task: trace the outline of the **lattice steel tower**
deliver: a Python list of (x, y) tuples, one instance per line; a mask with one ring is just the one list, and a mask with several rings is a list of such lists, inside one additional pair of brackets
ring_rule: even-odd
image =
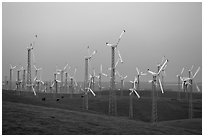
[[(27, 69), (27, 85), (31, 85), (32, 84), (31, 75), (31, 50), (33, 50), (32, 44), (31, 43), (29, 48), (27, 48), (28, 52), (28, 56)], [(32, 87), (31, 86), (27, 86), (27, 90), (30, 91), (32, 90)]]
[(87, 58), (85, 58), (85, 74), (84, 87), (84, 91), (86, 92), (84, 98), (84, 102), (85, 106), (84, 107), (83, 105), (84, 109), (88, 110), (88, 95), (87, 90), (89, 89), (87, 89), (89, 85), (88, 84), (88, 63), (89, 59)]
[(111, 87), (110, 85), (111, 88), (109, 92), (109, 115), (115, 115), (116, 117), (117, 113), (117, 105), (116, 100), (117, 102), (116, 98), (115, 83), (115, 48), (117, 47), (111, 47), (111, 79), (110, 83)]
[(157, 111), (157, 97), (158, 97), (156, 93), (155, 94), (156, 90), (156, 84), (157, 80), (156, 82), (156, 76), (153, 76), (152, 87), (152, 123), (155, 124), (156, 124), (158, 120)]

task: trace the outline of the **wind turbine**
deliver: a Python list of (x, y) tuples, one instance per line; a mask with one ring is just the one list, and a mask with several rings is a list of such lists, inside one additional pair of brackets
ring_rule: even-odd
[[(195, 80), (194, 79), (199, 71), (200, 69), (200, 67), (198, 67), (198, 68), (194, 74), (194, 76), (191, 71), (190, 74), (191, 72), (190, 77), (186, 78), (188, 77), (180, 77), (180, 78), (182, 82), (182, 88), (186, 87), (186, 88), (190, 87), (189, 95), (188, 96), (189, 110), (189, 119), (192, 119), (193, 117), (193, 108), (192, 97), (193, 87), (193, 83), (195, 83), (197, 90), (200, 91), (200, 90)], [(189, 70), (192, 71), (192, 70), (193, 69)]]
[[(31, 51), (33, 50), (33, 46), (35, 43), (35, 39), (34, 42), (31, 43), (29, 47), (27, 47), (28, 55), (27, 70), (27, 84), (28, 86), (29, 84), (28, 89), (30, 92), (32, 88), (30, 85), (32, 85), (31, 74)], [(33, 51), (32, 54), (33, 52), (33, 58), (35, 64), (35, 57)], [(35, 35), (34, 38), (37, 39), (37, 35)]]
[(135, 77), (134, 81), (130, 81), (132, 84), (132, 88), (128, 90), (132, 91), (129, 93), (130, 99), (130, 103), (129, 114), (129, 118), (133, 118), (133, 107), (132, 98), (132, 94), (135, 93), (139, 99), (140, 97), (140, 96), (137, 92), (137, 88), (136, 84), (138, 84), (138, 81), (136, 77)]
[(86, 88), (86, 93), (87, 95), (90, 91), (91, 92), (93, 96), (97, 96), (96, 95), (92, 89), (91, 88), (91, 78), (89, 84), (88, 88)]
[[(117, 49), (117, 47), (122, 37), (125, 32), (125, 30), (123, 30), (119, 37), (118, 41), (114, 44), (109, 44), (107, 41), (106, 44), (107, 46), (111, 47), (111, 55), (112, 53), (111, 58), (111, 79), (110, 83), (111, 87), (110, 85), (111, 89), (109, 95), (110, 96), (109, 99), (109, 115), (115, 115), (116, 117), (117, 113), (117, 107), (116, 98), (116, 94), (114, 90), (115, 90), (115, 49)], [(120, 59), (121, 58), (120, 53), (118, 49), (118, 54)], [(121, 62), (123, 62), (122, 59), (121, 60)]]
[(22, 82), (22, 80), (20, 80), (20, 73), (23, 69), (23, 67), (21, 67), (21, 68), (17, 70), (17, 75), (16, 86), (16, 90), (18, 91), (22, 90), (20, 88), (20, 86)]
[(61, 83), (60, 88), (62, 93), (63, 87), (64, 82), (62, 81), (64, 81), (63, 77), (66, 69), (68, 66), (68, 64), (66, 64), (63, 69), (57, 69), (57, 72), (59, 72), (61, 76)]
[(119, 95), (123, 96), (124, 85), (124, 81), (127, 77), (127, 74), (126, 76), (122, 76), (116, 69), (116, 75), (117, 73), (121, 81), (121, 86), (120, 90), (121, 94)]
[(184, 71), (184, 69), (183, 67), (180, 74), (177, 74), (178, 82), (178, 90), (177, 99), (180, 100), (181, 98), (181, 94), (180, 87), (181, 83), (179, 82), (181, 82), (181, 78)]
[[(158, 72), (156, 73), (157, 72), (153, 72), (148, 69), (147, 71), (148, 71), (151, 75), (152, 73), (153, 79), (154, 80), (148, 81), (152, 83), (152, 120), (153, 124), (156, 124), (158, 119), (157, 112), (157, 96), (155, 96), (156, 88), (157, 80), (158, 78), (159, 83), (162, 93), (164, 93), (162, 84), (160, 79), (160, 75), (159, 75), (164, 67), (167, 65), (168, 62), (167, 58), (161, 66)], [(157, 93), (156, 95), (158, 95)]]
[[(70, 79), (70, 85), (71, 93), (70, 91), (71, 95), (70, 93), (70, 98), (72, 98), (74, 91), (74, 87), (78, 85), (77, 84), (77, 83), (74, 77), (75, 77), (75, 76), (77, 69), (75, 67), (74, 73), (71, 77), (69, 73), (68, 76)], [(75, 83), (75, 86), (74, 85)]]
[(35, 74), (34, 83), (37, 84), (37, 92), (39, 92), (40, 84), (41, 82), (42, 84), (41, 80), (38, 79), (38, 71), (42, 70), (42, 68), (38, 68), (34, 65), (35, 70)]
[(101, 82), (102, 76), (108, 77), (107, 76), (107, 74), (103, 73), (102, 69), (102, 65), (101, 63), (99, 75), (97, 78), (99, 79), (99, 83), (98, 84), (100, 93), (101, 93), (103, 86), (102, 88), (102, 83)]
[(10, 88), (8, 89), (12, 90), (12, 82), (13, 70), (14, 68), (15, 70), (16, 66), (12, 66), (10, 63), (10, 85), (9, 83)]
[[(84, 91), (81, 87), (81, 91), (85, 92), (84, 93), (81, 97), (83, 98), (88, 97), (88, 93), (91, 92), (92, 95), (95, 96), (96, 96), (96, 95), (92, 89), (91, 88), (91, 79), (89, 79), (88, 85), (89, 86), (85, 88), (85, 89)], [(86, 106), (86, 110), (88, 110), (88, 106), (86, 105), (88, 105), (85, 99), (83, 99), (82, 107), (83, 105), (83, 107)]]
[[(161, 71), (161, 73), (159, 74), (161, 77), (161, 83), (163, 87), (164, 74), (165, 76), (166, 73), (165, 72), (166, 64)], [(159, 72), (160, 69), (166, 58), (167, 57), (163, 56), (162, 59), (161, 63), (157, 64), (157, 71)], [(158, 99), (159, 97), (159, 92), (156, 92)], [(160, 83), (157, 79), (157, 83), (159, 86)]]
[(137, 67), (136, 66), (137, 76), (137, 83), (138, 81), (137, 86), (138, 86), (137, 89), (140, 90), (140, 85), (139, 87), (140, 81), (140, 77), (148, 74), (142, 72), (141, 73)]
[(41, 79), (41, 73), (40, 75), (40, 79), (37, 79), (37, 75), (34, 80), (34, 81), (37, 85), (37, 86), (36, 89), (37, 87), (37, 92), (40, 92), (40, 84), (44, 85), (45, 84)]
[(54, 87), (55, 85), (55, 93), (53, 94), (54, 96), (54, 98), (56, 98), (55, 94), (56, 96), (58, 92), (58, 83), (62, 82), (58, 80), (57, 79), (57, 75), (61, 73), (57, 72), (54, 72), (54, 79), (53, 84), (52, 84), (50, 89), (52, 90)]
[(95, 78), (99, 78), (98, 77), (95, 73), (95, 72), (94, 68), (92, 74), (89, 74), (89, 75), (91, 82), (91, 87), (94, 92), (95, 90)]
[[(89, 86), (88, 79), (88, 73), (89, 67), (89, 63), (91, 60), (93, 56), (94, 55), (98, 52), (96, 50), (91, 53), (93, 54), (89, 54), (89, 46), (87, 47), (88, 51), (88, 56), (85, 57), (85, 73), (84, 88), (85, 93), (86, 92), (88, 91), (86, 91)], [(84, 104), (86, 105), (82, 107), (87, 110), (88, 110), (88, 96), (86, 93), (84, 99), (83, 97), (83, 102), (86, 102)]]

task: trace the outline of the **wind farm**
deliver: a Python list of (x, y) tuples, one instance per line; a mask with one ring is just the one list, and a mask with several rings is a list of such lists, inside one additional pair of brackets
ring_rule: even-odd
[[(53, 26), (49, 28), (49, 22), (41, 18), (43, 23), (48, 23), (44, 28), (38, 29), (34, 27), (26, 30), (30, 34), (23, 37), (13, 34), (13, 37), (9, 37), (10, 31), (6, 31), (8, 27), (3, 30), (3, 34), (2, 93), (2, 135), (9, 135), (100, 135), (202, 135), (202, 65), (199, 53), (195, 54), (194, 50), (200, 52), (202, 45), (195, 43), (195, 46), (190, 52), (195, 55), (190, 58), (187, 50), (183, 50), (186, 43), (182, 43), (180, 39), (175, 36), (178, 28), (170, 29), (167, 26), (148, 26), (151, 21), (148, 12), (148, 16), (144, 13), (137, 14), (148, 18), (145, 19), (138, 16), (138, 18), (146, 20), (138, 26), (134, 25), (135, 21), (131, 18), (126, 17), (127, 13), (133, 13), (128, 10), (124, 12), (113, 13), (114, 16), (108, 14), (107, 18), (112, 17), (116, 20), (103, 21), (100, 28), (97, 23), (86, 24), (86, 20), (83, 20), (85, 25), (79, 26), (82, 16), (86, 17), (91, 21), (95, 17), (95, 22), (101, 22), (100, 14), (105, 15), (100, 9), (90, 9), (92, 14), (85, 7), (84, 13), (79, 10), (76, 17), (81, 17), (80, 19), (74, 18), (67, 24), (75, 23), (67, 27), (63, 22), (59, 23), (58, 20), (53, 23), (53, 17), (60, 20), (65, 18), (61, 18), (61, 14), (66, 15), (62, 12), (56, 16), (50, 14), (47, 18)], [(67, 10), (67, 2), (64, 6), (56, 4), (56, 7), (45, 7), (45, 9), (61, 7), (57, 13), (62, 10)], [(114, 25), (111, 27), (105, 26), (111, 22), (114, 24), (127, 22), (119, 27)], [(155, 27), (158, 29), (158, 34), (148, 36)], [(175, 35), (166, 34), (163, 29), (169, 32), (173, 31)], [(43, 17), (48, 14), (43, 12), (37, 16)], [(8, 50), (11, 46), (13, 50), (14, 44), (17, 51), (12, 51)], [(67, 16), (73, 11), (77, 10), (70, 8)], [(15, 41), (13, 45), (9, 44), (8, 37), (11, 41)], [(122, 11), (116, 8), (118, 3), (112, 8), (118, 11)], [(125, 3), (122, 7), (128, 7), (129, 4)], [(55, 33), (46, 33), (52, 30), (53, 28)], [(121, 22), (120, 15), (125, 19)], [(100, 7), (100, 4), (96, 4), (95, 7)], [(21, 45), (18, 49), (15, 45)], [(129, 7), (134, 11), (136, 8)], [(29, 15), (35, 16), (28, 11)], [(133, 7), (137, 7), (134, 2)], [(159, 9), (157, 5), (152, 5)], [(193, 47), (187, 45), (189, 49)], [(4, 10), (8, 9), (3, 6)], [(180, 35), (184, 34), (179, 31)], [(153, 11), (157, 10), (149, 8)], [(163, 15), (162, 11), (159, 15)], [(10, 45), (7, 49), (6, 45)], [(194, 30), (193, 33), (197, 34)]]

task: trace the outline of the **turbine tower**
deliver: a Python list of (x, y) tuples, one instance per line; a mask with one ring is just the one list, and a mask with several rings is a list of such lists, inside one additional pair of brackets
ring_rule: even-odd
[(68, 83), (68, 74), (69, 73), (65, 72), (65, 93), (67, 93)]
[[(94, 54), (96, 54), (97, 51), (96, 50), (94, 51), (93, 52), (90, 56), (89, 51), (89, 46), (87, 47), (88, 49), (88, 56), (85, 57), (85, 74), (84, 85), (84, 89), (85, 93), (87, 93), (87, 88), (89, 87), (88, 78), (89, 63)], [(84, 94), (86, 95), (84, 96), (83, 101), (84, 103), (82, 104), (86, 105), (82, 107), (87, 110), (88, 110), (88, 94)]]
[(12, 66), (10, 63), (10, 80), (9, 89), (12, 90), (12, 82), (13, 70), (14, 68), (15, 70), (16, 66)]
[[(106, 45), (111, 47), (111, 76), (110, 87), (111, 87), (109, 95), (109, 115), (115, 115), (116, 117), (117, 113), (117, 104), (116, 100), (115, 85), (115, 50), (117, 47), (122, 37), (125, 32), (125, 30), (123, 30), (118, 40), (115, 44), (110, 44), (107, 42), (106, 41)], [(118, 52), (119, 54), (119, 49)], [(120, 53), (119, 56), (120, 58)]]
[(23, 68), (22, 81), (22, 90), (25, 91), (26, 82), (25, 78), (26, 76), (26, 72), (25, 68)]
[[(30, 47), (27, 47), (28, 52), (28, 56), (27, 69), (27, 90), (30, 91), (31, 91), (32, 87), (31, 88), (32, 83), (31, 76), (31, 52), (33, 49), (33, 45), (35, 44), (35, 40), (34, 42), (30, 44)], [(35, 38), (37, 38), (37, 35), (35, 35)], [(34, 58), (34, 53), (33, 56)]]
[(159, 83), (162, 93), (164, 93), (162, 85), (160, 78), (160, 77), (159, 73), (160, 74), (162, 70), (168, 62), (167, 58), (165, 61), (160, 68), (160, 69), (157, 73), (153, 72), (148, 69), (147, 71), (151, 74), (152, 74), (153, 78), (153, 80), (148, 81), (152, 83), (152, 122), (153, 124), (157, 124), (158, 119), (157, 112), (157, 99), (158, 95), (157, 97), (158, 94), (155, 94), (156, 90), (157, 78), (159, 82)]
[(188, 77), (180, 77), (182, 82), (182, 89), (184, 85), (185, 87), (186, 85), (186, 88), (190, 87), (189, 91), (188, 100), (189, 107), (189, 111), (188, 115), (189, 119), (192, 119), (193, 117), (193, 107), (192, 98), (193, 86), (194, 82), (199, 93), (200, 91), (200, 90), (195, 80), (194, 79), (199, 71), (200, 69), (200, 67), (198, 67), (198, 68), (194, 74), (193, 76), (192, 73), (192, 69), (190, 69), (190, 73), (189, 76), (191, 77), (186, 78)]
[(132, 91), (129, 93), (130, 98), (130, 102), (129, 113), (129, 118), (131, 118), (132, 120), (133, 116), (133, 108), (132, 97), (132, 93), (135, 93), (139, 99), (140, 97), (140, 96), (137, 92), (137, 88), (136, 84), (138, 84), (138, 81), (136, 77), (135, 77), (134, 81), (130, 81), (132, 84), (132, 88), (128, 90)]

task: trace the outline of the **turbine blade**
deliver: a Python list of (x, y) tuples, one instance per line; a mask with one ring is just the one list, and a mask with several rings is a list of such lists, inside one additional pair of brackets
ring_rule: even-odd
[(93, 50), (93, 52), (90, 56), (90, 58), (93, 58), (91, 57), (97, 53), (96, 49), (94, 52)]
[(156, 73), (151, 71), (149, 69), (146, 71), (153, 75), (156, 75)]
[(102, 74), (102, 63), (100, 67), (100, 71)]
[(32, 86), (33, 91), (35, 96), (36, 96), (36, 93), (34, 87)]
[(160, 78), (159, 77), (159, 82), (162, 93), (164, 93), (162, 85)]
[(197, 91), (200, 92), (200, 89), (196, 82), (194, 80), (196, 87)]
[(193, 70), (194, 66), (193, 64), (190, 70), (191, 72)]
[(107, 77), (108, 75), (104, 73), (101, 74)]
[(146, 73), (141, 72), (142, 77), (143, 76), (148, 74)]
[(119, 58), (121, 63), (123, 63), (123, 62), (119, 49), (118, 52)]
[(116, 68), (119, 62), (119, 59), (118, 59), (115, 65), (115, 69)]
[(180, 76), (183, 74), (184, 70), (184, 68), (182, 68), (182, 72), (181, 70)]
[(200, 69), (200, 68), (199, 66), (193, 77), (193, 80), (199, 71)]
[(34, 65), (35, 70), (37, 70), (37, 67)]
[(136, 90), (133, 90), (135, 94), (136, 94), (139, 99), (140, 97), (140, 96), (137, 92)]
[(91, 88), (88, 88), (91, 89), (88, 91), (92, 91), (91, 92), (95, 97), (95, 94)]
[(159, 75), (160, 73), (163, 69), (166, 64), (167, 64), (168, 60), (166, 59), (162, 66), (160, 68), (159, 72), (156, 74)]
[(136, 70), (138, 74), (139, 75), (140, 75), (139, 70), (136, 66)]
[(125, 30), (123, 30), (119, 37), (118, 42), (117, 40), (116, 47), (118, 45), (122, 37), (125, 32)]
[(153, 80), (150, 80), (147, 82), (152, 83)]
[(65, 64), (67, 65), (63, 68), (64, 72), (66, 68), (67, 68), (68, 64)]
[(111, 44), (107, 42), (106, 41), (106, 45), (112, 47), (114, 45), (112, 44)]

